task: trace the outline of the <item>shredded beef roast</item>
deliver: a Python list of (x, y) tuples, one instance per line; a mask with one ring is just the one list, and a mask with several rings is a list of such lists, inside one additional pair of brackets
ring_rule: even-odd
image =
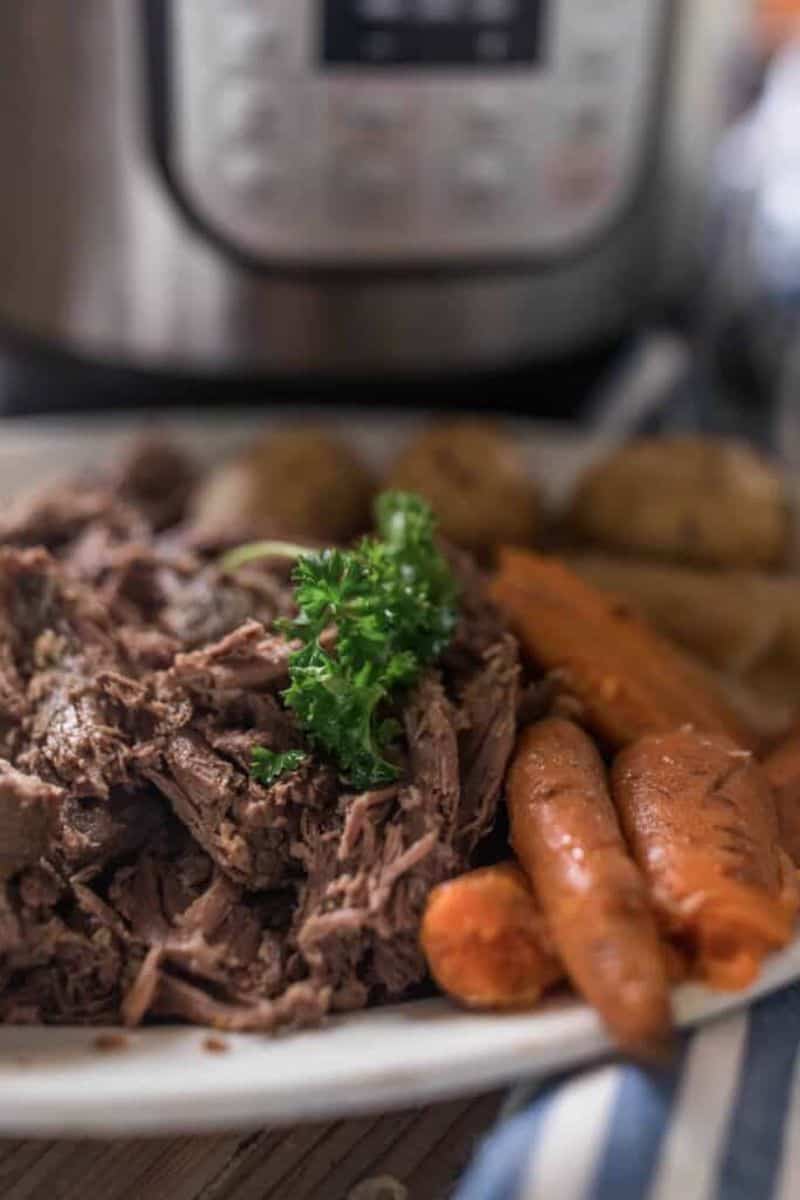
[(47, 851), (54, 828), (63, 810), (64, 790), (37, 777), (23, 773), (4, 760), (0, 758), (0, 876), (4, 878), (21, 868), (34, 864)]
[(459, 748), (462, 767), (462, 785), (458, 829), (459, 842), (469, 853), (490, 826), (502, 788), (507, 766), (515, 742), (519, 693), (519, 671), (517, 645), (511, 635), (506, 634), (483, 650), (479, 666), (464, 687), (460, 700)]
[(70, 553), (79, 542), (95, 533), (101, 535), (108, 545), (119, 545), (148, 538), (151, 528), (144, 515), (108, 486), (77, 480), (67, 482), (30, 497), (24, 497), (12, 504), (0, 520), (0, 544), (21, 547), (43, 547), (55, 553)]
[[(176, 1018), (233, 1030), (269, 1030), (318, 1022), (328, 1013), (401, 997), (426, 977), (417, 932), (430, 887), (467, 867), (474, 849), (492, 826), (514, 737), (518, 700), (518, 656), (468, 558), (448, 550), (461, 584), (461, 616), (454, 641), (439, 665), (424, 676), (402, 706), (401, 777), (395, 786), (356, 794), (310, 749), (282, 700), (292, 646), (273, 625), (294, 611), (284, 563), (254, 565), (225, 576), (181, 530), (196, 472), (169, 445), (138, 446), (107, 478), (66, 484), (16, 506), (0, 523), (0, 833), (6, 818), (27, 844), (5, 860), (0, 891), (0, 1021), (137, 1024), (149, 1018)], [(267, 787), (252, 777), (253, 747), (307, 752), (302, 764)]]
[(125, 945), (91, 911), (83, 910), (69, 885), (46, 862), (5, 883), (0, 901), (0, 1019), (10, 1023), (55, 1023), (108, 1024), (119, 1019), (125, 961)]

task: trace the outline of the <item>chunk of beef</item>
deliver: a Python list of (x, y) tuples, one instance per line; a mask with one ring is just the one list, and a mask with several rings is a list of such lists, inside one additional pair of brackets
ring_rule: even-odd
[(0, 759), (0, 802), (5, 807), (12, 807), (38, 809), (52, 817), (56, 814), (64, 796), (63, 789), (46, 782), (35, 776), (23, 773), (4, 760)]
[(292, 590), (280, 569), (268, 570), (257, 567), (239, 570), (235, 577), (224, 574), (173, 539), (141, 537), (120, 542), (107, 527), (95, 525), (73, 544), (63, 560), (70, 573), (93, 585), (100, 603), (117, 626), (142, 627), (172, 641), (180, 649), (198, 648), (221, 638), (253, 617), (267, 625), (292, 612)]
[(235, 578), (222, 574), (213, 564), (205, 563), (193, 553), (162, 541), (132, 541), (120, 546), (105, 543), (96, 533), (91, 541), (78, 546), (67, 561), (69, 570), (95, 585), (102, 603), (117, 624), (154, 629), (183, 649), (201, 647), (226, 635), (251, 618), (268, 625), (292, 611), (292, 590), (277, 574), (257, 569), (239, 571)]
[(56, 670), (39, 672), (29, 692), (35, 710), (26, 730), (31, 740), (31, 747), (19, 755), (18, 761), (24, 766), (59, 782), (69, 789), (71, 795), (86, 795), (107, 797), (112, 786), (131, 782), (129, 767), (131, 748), (130, 740), (108, 712), (114, 706), (95, 680), (83, 673), (86, 663), (82, 662), (73, 670)]
[(57, 820), (64, 796), (63, 789), (51, 785), (37, 777), (23, 773), (4, 760), (0, 758), (0, 877), (4, 878), (22, 868), (35, 862), (46, 852), (51, 832)]
[(155, 629), (132, 626), (119, 627), (117, 635), (125, 660), (130, 666), (135, 675), (140, 676), (149, 672), (165, 670), (172, 664), (181, 647), (177, 640)]
[[(335, 796), (335, 775), (310, 761), (266, 788), (249, 774), (249, 755), (245, 766), (222, 755), (199, 731), (191, 728), (173, 734), (141, 764), (141, 773), (168, 798), (174, 810), (198, 842), (228, 876), (252, 890), (281, 887), (291, 878), (292, 866), (288, 851), (302, 811), (319, 811)], [(259, 730), (240, 736), (240, 754), (242, 736), (250, 738), (250, 747), (263, 743)]]
[(319, 1024), (329, 1010), (329, 1000), (326, 990), (307, 982), (295, 983), (273, 1001), (257, 1001), (230, 1003), (171, 974), (163, 978), (155, 998), (153, 1013), (165, 1017), (177, 1017), (193, 1023), (210, 1026), (216, 1029), (234, 1032), (253, 1031), (269, 1032), (281, 1028), (295, 1028)]
[(125, 673), (125, 653), (107, 612), (88, 588), (67, 576), (65, 568), (43, 550), (0, 549), (0, 642), (5, 648), (5, 659), (19, 703), (14, 713), (7, 709), (4, 740), (18, 767), (64, 789), (70, 797), (107, 797), (113, 787), (132, 783), (131, 754), (134, 742), (152, 735), (164, 715), (157, 703), (150, 704), (148, 688)]
[(190, 574), (175, 572), (162, 578), (164, 604), (158, 616), (159, 627), (166, 633), (176, 638), (187, 648), (200, 647), (225, 636), (249, 619), (255, 619), (268, 627), (279, 617), (289, 615), (292, 610), (292, 590), (278, 575), (256, 569), (238, 571), (235, 577), (223, 575), (212, 565), (205, 565)]
[(137, 779), (137, 746), (158, 734), (163, 736), (183, 724), (191, 710), (188, 705), (166, 705), (155, 698), (153, 681), (141, 682), (115, 671), (96, 666), (92, 656), (87, 654), (82, 660), (65, 662), (59, 669), (37, 673), (28, 687), (34, 713), (24, 726), (30, 744), (17, 757), (21, 765), (66, 786), (70, 796), (107, 798), (113, 788), (134, 785)]
[(27, 679), (34, 667), (37, 643), (47, 616), (53, 609), (55, 590), (46, 570), (42, 570), (41, 563), (49, 563), (49, 559), (39, 551), (29, 552), (0, 549), (0, 749), (7, 758), (13, 757), (19, 743), (21, 726), (30, 709), (27, 693)]
[[(68, 579), (62, 567), (41, 549), (24, 550), (0, 549), (0, 639), (6, 700), (0, 727), (6, 753), (14, 756), (18, 766), (57, 783), (71, 782), (59, 772), (56, 758), (70, 755), (72, 744), (88, 735), (88, 723), (94, 725), (98, 754), (102, 745), (108, 755), (114, 738), (91, 695), (91, 681), (100, 669), (117, 664), (116, 648), (108, 615), (89, 592)], [(62, 731), (67, 739), (62, 746)]]
[(13, 650), (12, 639), (4, 634), (2, 627), (2, 617), (0, 613), (0, 754), (10, 757), (14, 754), (19, 740), (20, 727), (29, 710), (25, 685), (17, 667)]
[(104, 1024), (118, 1020), (124, 965), (124, 945), (94, 914), (86, 913), (59, 880), (38, 867), (4, 886), (0, 902), (0, 1020), (7, 1023)]
[(58, 555), (68, 553), (75, 542), (93, 530), (104, 530), (109, 540), (118, 545), (131, 540), (146, 540), (150, 535), (149, 525), (141, 513), (107, 486), (82, 480), (71, 480), (30, 496), (24, 496), (12, 503), (0, 520), (0, 544), (22, 547), (43, 547)]
[(268, 633), (261, 622), (248, 620), (222, 639), (201, 650), (177, 655), (166, 680), (166, 685), (175, 684), (187, 691), (207, 707), (218, 708), (228, 703), (234, 694), (255, 689), (276, 689), (288, 684), (288, 665), (290, 656), (296, 645), (280, 635)]
[(126, 546), (151, 544), (153, 533), (182, 519), (195, 477), (194, 465), (181, 449), (163, 439), (147, 438), (136, 443), (106, 478), (88, 477), (71, 479), (17, 500), (0, 520), (0, 543), (21, 547), (44, 547), (66, 562), (72, 572), (83, 578), (96, 580), (110, 568), (115, 552)]
[(273, 1022), (269, 998), (283, 989), (283, 958), (279, 933), (289, 922), (284, 897), (243, 899), (240, 889), (215, 870), (209, 858), (196, 847), (185, 830), (174, 819), (162, 821), (134, 861), (115, 870), (106, 889), (97, 879), (90, 885), (76, 876), (70, 883), (46, 864), (22, 874), (0, 894), (0, 1019), (19, 1022), (69, 1021), (138, 1023), (150, 1010), (190, 1018), (221, 1004), (238, 1027), (270, 1027)]
[(440, 677), (437, 673), (429, 672), (419, 682), (404, 711), (404, 722), (412, 784), (425, 799), (423, 807), (411, 806), (411, 810), (423, 824), (417, 832), (422, 833), (426, 829), (427, 814), (434, 813), (437, 827), (448, 838), (454, 835), (460, 803), (459, 762), (457, 737), (455, 731), (455, 712), (445, 694)]
[[(456, 848), (460, 807), (460, 783), (455, 715), (436, 674), (429, 674), (419, 685), (405, 713), (409, 779), (400, 786), (333, 799), (328, 777), (324, 796), (314, 802), (309, 776), (298, 772), (261, 792), (259, 817), (268, 829), (284, 828), (285, 838), (277, 864), (294, 863), (294, 877), (280, 876), (296, 890), (296, 903), (288, 903), (290, 893), (247, 894), (230, 876), (230, 860), (223, 872), (212, 873), (209, 858), (192, 868), (189, 886), (181, 883), (177, 859), (167, 868), (147, 852), (118, 873), (109, 891), (109, 904), (137, 948), (138, 967), (122, 1006), (127, 1020), (136, 1022), (147, 1012), (206, 1022), (228, 1029), (267, 1029), (319, 1020), (326, 1011), (362, 1007), (370, 997), (399, 997), (425, 976), (425, 966), (418, 947), (419, 922), (429, 888), (465, 865)], [(195, 769), (202, 760), (203, 772), (192, 777), (191, 796), (221, 805), (219, 763), (204, 750), (200, 761), (195, 736), (183, 750)], [(196, 827), (197, 815), (180, 813), (195, 837), (207, 835)], [(225, 802), (237, 786), (226, 774)]]
[(251, 889), (273, 887), (285, 881), (292, 870), (287, 848), (297, 821), (296, 810), (300, 804), (315, 806), (335, 797), (336, 783), (332, 772), (310, 763), (266, 789), (251, 777), (252, 749), (258, 745), (282, 752), (298, 745), (299, 736), (292, 716), (283, 709), (269, 689), (284, 681), (290, 647), (282, 638), (268, 634), (258, 622), (251, 622), (203, 650), (177, 655), (172, 667), (152, 678), (161, 716), (159, 732), (136, 748), (136, 771), (167, 796), (175, 812), (224, 872)]
[(69, 579), (64, 569), (43, 549), (18, 549), (0, 547), (0, 641), (5, 645), (5, 658), (12, 664), (20, 680), (27, 682), (33, 673), (68, 659), (77, 659), (90, 649), (96, 662), (115, 660), (113, 627), (106, 610), (91, 592)]
[(292, 851), (304, 864), (306, 875), (289, 939), (297, 952), (291, 965), (295, 971), (306, 972), (317, 985), (330, 990), (333, 1009), (361, 1008), (372, 994), (396, 998), (425, 976), (425, 966), (418, 944), (419, 923), (429, 889), (464, 865), (453, 848), (460, 791), (456, 733), (452, 710), (437, 677), (431, 673), (422, 680), (406, 708), (405, 718), (410, 780), (399, 788), (340, 798), (335, 822), (315, 820), (313, 812), (302, 816), (299, 841)]
[(164, 576), (179, 568), (179, 564), (164, 559), (155, 546), (147, 541), (130, 541), (120, 545), (104, 542), (101, 536), (95, 535), (91, 540), (79, 545), (66, 562), (70, 569), (82, 579), (93, 584), (104, 606), (117, 623), (152, 626), (165, 602)]
[(444, 550), (456, 577), (459, 591), (458, 619), (453, 638), (442, 659), (442, 665), (449, 692), (456, 690), (481, 666), (484, 653), (502, 638), (506, 631), (499, 613), (488, 597), (484, 573), (467, 553), (446, 544)]
[(141, 787), (134, 791), (117, 788), (111, 791), (107, 798), (68, 796), (60, 806), (56, 820), (51, 830), (47, 853), (67, 874), (97, 872), (114, 860), (132, 853), (144, 845), (163, 823), (163, 803), (157, 794)]
[[(286, 985), (283, 939), (290, 918), (286, 895), (248, 896), (217, 869), (184, 832), (172, 828), (167, 838), (156, 841), (133, 864), (118, 871), (109, 888), (106, 919), (112, 929), (120, 929), (129, 949), (129, 967), (121, 1011), (126, 1024), (138, 1024), (148, 1012), (235, 1029), (270, 1029), (280, 1024), (299, 1023), (311, 1007), (307, 999), (301, 1014)], [(316, 1017), (322, 1015), (319, 996), (313, 1001)]]
[(520, 669), (517, 642), (509, 635), (505, 635), (483, 652), (482, 664), (463, 689), (459, 711), (459, 746), (462, 786), (458, 839), (461, 849), (470, 854), (492, 822), (514, 745), (516, 733)]

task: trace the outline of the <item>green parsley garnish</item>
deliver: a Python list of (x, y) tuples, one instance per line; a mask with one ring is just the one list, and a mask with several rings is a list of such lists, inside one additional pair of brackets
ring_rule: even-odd
[(416, 681), (425, 665), (435, 660), (451, 641), (457, 618), (455, 578), (435, 542), (435, 518), (423, 499), (413, 494), (386, 492), (376, 503), (377, 538), (365, 538), (352, 550), (333, 549), (299, 555), (293, 574), (299, 617), (283, 624), (285, 632), (303, 644), (289, 659), (290, 686), (284, 693), (285, 704), (294, 710), (310, 743), (335, 761), (342, 775), (359, 789), (384, 785), (396, 779), (399, 771), (385, 756), (401, 729), (387, 711), (393, 699)]
[[(414, 684), (424, 666), (438, 657), (450, 642), (456, 622), (456, 585), (451, 571), (435, 542), (435, 522), (429, 507), (417, 495), (389, 492), (379, 496), (375, 509), (379, 539), (364, 539), (353, 551), (328, 550), (299, 558), (293, 577), (300, 616), (288, 625), (288, 633), (304, 644), (289, 660), (291, 685), (284, 695), (312, 743), (335, 759), (341, 772), (357, 789), (383, 785), (396, 779), (399, 771), (384, 755), (400, 730), (396, 721), (386, 716), (387, 703), (401, 690)], [(335, 629), (335, 641), (331, 648), (321, 645), (322, 633)]]
[(309, 547), (281, 541), (269, 540), (241, 545), (223, 555), (218, 563), (220, 570), (226, 573), (231, 573), (248, 563), (266, 558), (284, 558), (295, 559), (308, 552)]
[(251, 774), (254, 779), (265, 786), (269, 786), (284, 774), (297, 770), (307, 758), (306, 754), (300, 750), (292, 750), (284, 752), (275, 752), (264, 747), (257, 746), (252, 748)]

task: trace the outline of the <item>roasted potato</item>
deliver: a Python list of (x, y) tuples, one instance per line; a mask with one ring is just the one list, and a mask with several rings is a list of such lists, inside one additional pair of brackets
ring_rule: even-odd
[(752, 450), (733, 441), (686, 436), (660, 439), (642, 439), (628, 444), (587, 473), (578, 487), (569, 516), (570, 527), (580, 540), (605, 548), (677, 561), (720, 566), (772, 567), (786, 558), (790, 534), (787, 498), (779, 474)]
[(537, 532), (540, 508), (537, 487), (531, 479), (512, 439), (494, 422), (474, 418), (438, 423), (415, 438), (394, 464), (387, 482), (389, 487), (418, 492), (428, 500), (439, 518), (441, 531), (450, 540), (480, 555), (485, 555), (495, 545), (501, 543), (530, 544)]
[(370, 502), (376, 486), (367, 468), (350, 448), (323, 430), (293, 426), (267, 435), (239, 458), (215, 471), (195, 498), (193, 509), (194, 526), (199, 536), (212, 541), (238, 531), (254, 536), (279, 536), (327, 543), (345, 541), (371, 525)]

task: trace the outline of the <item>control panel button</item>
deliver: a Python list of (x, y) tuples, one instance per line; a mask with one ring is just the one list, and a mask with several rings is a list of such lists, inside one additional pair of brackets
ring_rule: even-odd
[(262, 201), (273, 199), (277, 196), (285, 174), (281, 166), (262, 155), (243, 150), (222, 155), (220, 165), (223, 176), (228, 185), (244, 198), (256, 199)]
[(245, 13), (229, 16), (220, 23), (220, 57), (225, 65), (242, 68), (255, 67), (276, 61), (280, 56), (284, 42), (282, 32), (275, 18), (266, 13)]
[(217, 101), (217, 123), (218, 131), (224, 141), (239, 139), (245, 139), (250, 141), (275, 138), (279, 130), (281, 105), (278, 93), (274, 89), (244, 82), (237, 82), (226, 86), (222, 89)]
[(610, 110), (602, 102), (584, 101), (575, 104), (564, 113), (560, 123), (565, 141), (574, 144), (596, 143), (609, 137), (612, 122)]
[(484, 208), (503, 200), (507, 195), (511, 180), (509, 165), (503, 157), (487, 153), (477, 153), (468, 157), (457, 169), (457, 190), (460, 197), (471, 206)]
[(590, 85), (611, 85), (617, 77), (620, 67), (618, 52), (614, 47), (600, 45), (586, 45), (573, 52), (570, 71), (571, 77), (576, 83)]
[(338, 121), (347, 131), (356, 134), (376, 135), (389, 133), (403, 126), (408, 116), (408, 104), (399, 95), (386, 92), (366, 94), (349, 99), (340, 105), (337, 112)]
[(342, 181), (351, 198), (370, 203), (382, 203), (390, 200), (397, 192), (400, 186), (402, 177), (398, 164), (393, 160), (385, 156), (371, 156), (349, 161), (342, 171)]
[(552, 165), (548, 173), (550, 193), (553, 201), (559, 208), (576, 209), (591, 208), (604, 198), (612, 179), (610, 163), (606, 154), (598, 149), (587, 148), (563, 152)]
[(476, 138), (493, 137), (506, 133), (509, 123), (509, 113), (508, 106), (504, 98), (496, 94), (492, 95), (476, 96), (467, 102), (464, 109), (464, 124), (468, 133)]

